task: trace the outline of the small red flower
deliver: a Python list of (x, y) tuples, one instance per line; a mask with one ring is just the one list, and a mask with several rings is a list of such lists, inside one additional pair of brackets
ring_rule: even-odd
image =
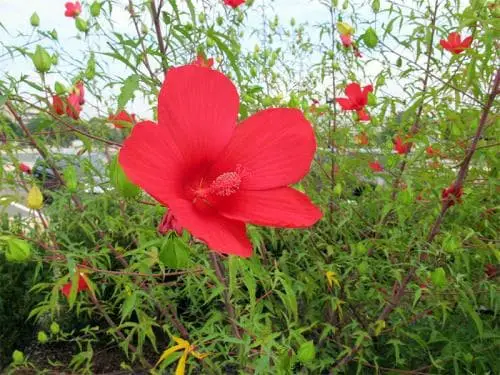
[(410, 142), (405, 143), (400, 136), (398, 136), (393, 140), (394, 144), (394, 150), (399, 154), (405, 154), (409, 153), (411, 149), (412, 143)]
[(81, 5), (79, 1), (74, 2), (76, 3), (69, 2), (65, 3), (65, 8), (66, 8), (65, 12), (65, 16), (68, 17), (76, 18), (81, 12)]
[(348, 98), (336, 98), (337, 103), (341, 106), (343, 110), (350, 110), (357, 111), (359, 121), (368, 121), (370, 118), (368, 114), (364, 110), (364, 108), (368, 102), (368, 94), (373, 91), (372, 85), (365, 86), (362, 90), (358, 83), (352, 83), (346, 86), (345, 92)]
[[(90, 288), (89, 287), (84, 277), (82, 277), (81, 271), (78, 275), (78, 280), (77, 293), (84, 290), (88, 290)], [(72, 284), (73, 283), (69, 282), (65, 284), (64, 284), (61, 289), (62, 292), (68, 299), (71, 291)]]
[(31, 174), (31, 168), (27, 165), (23, 163), (22, 162), (19, 166), (19, 170), (24, 173)]
[(429, 157), (438, 156), (439, 154), (439, 150), (435, 149), (432, 146), (428, 146), (426, 149), (426, 153)]
[(59, 115), (63, 115), (65, 112), (65, 105), (63, 99), (59, 96), (58, 95), (54, 95), (52, 98), (52, 106), (55, 112)]
[(448, 35), (447, 40), (440, 40), (440, 45), (445, 49), (454, 54), (459, 54), (463, 52), (463, 51), (471, 46), (473, 40), (472, 36), (468, 36), (463, 40), (461, 40), (461, 36), (458, 32), (453, 32)]
[(84, 95), (85, 93), (84, 85), (82, 81), (80, 81), (75, 85), (75, 89), (74, 91), (79, 97), (79, 104), (82, 105), (85, 103)]
[(169, 231), (171, 230), (175, 231), (178, 235), (182, 235), (183, 229), (183, 228), (179, 223), (178, 221), (171, 212), (172, 211), (168, 210), (163, 217), (157, 229), (160, 234), (165, 234)]
[(313, 98), (312, 103), (309, 108), (309, 112), (313, 113), (314, 114), (319, 115), (319, 116), (324, 114), (324, 111), (318, 111), (319, 101)]
[(456, 203), (460, 203), (462, 202), (461, 198), (463, 194), (463, 189), (462, 187), (456, 188), (458, 187), (454, 184), (453, 183), (450, 187), (443, 189), (442, 194), (441, 193), (443, 203), (447, 204), (448, 206), (452, 206)]
[(353, 43), (352, 38), (350, 34), (341, 34), (340, 37), (342, 43), (345, 48), (346, 48), (350, 47)]
[(266, 226), (294, 228), (311, 226), (322, 217), (322, 213), (306, 195), (288, 186), (298, 182), (308, 173), (316, 148), (316, 143), (312, 126), (298, 109), (276, 108), (261, 111), (245, 120), (237, 126), (239, 99), (237, 91), (232, 82), (220, 72), (191, 65), (169, 69), (159, 95), (158, 106), (158, 124), (148, 121), (137, 124), (119, 152), (119, 161), (128, 177), (171, 211), (179, 224), (215, 251), (247, 257), (252, 254), (252, 246), (246, 234), (246, 223)]
[(108, 119), (115, 127), (120, 129), (126, 127), (133, 126), (136, 122), (135, 114), (129, 114), (124, 109), (117, 114), (108, 116)]
[(191, 64), (197, 66), (204, 67), (212, 69), (214, 64), (214, 60), (215, 59), (211, 58), (206, 59), (202, 54), (198, 54), (197, 57)]
[(246, 0), (224, 0), (224, 4), (232, 7), (233, 9), (236, 8), (246, 2), (244, 1)]
[(80, 119), (79, 118), (79, 115), (81, 111), (80, 101), (80, 97), (77, 93), (73, 93), (68, 96), (66, 110), (66, 114), (76, 120)]
[(373, 161), (375, 162), (370, 162), (369, 165), (373, 172), (380, 172), (384, 171), (384, 169), (382, 165), (377, 161)]

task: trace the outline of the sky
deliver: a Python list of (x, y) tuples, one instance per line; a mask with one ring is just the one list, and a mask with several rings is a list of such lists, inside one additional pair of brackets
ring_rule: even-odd
[[(28, 42), (28, 49), (33, 51), (38, 41), (37, 36), (29, 22), (29, 18), (33, 12), (37, 12), (41, 21), (40, 30), (57, 30), (60, 45), (74, 57), (82, 56), (82, 51), (88, 50), (88, 43), (97, 43), (93, 48), (106, 48), (106, 38), (101, 38), (85, 40), (77, 31), (71, 18), (63, 17), (65, 0), (0, 0), (0, 22), (7, 31), (0, 29), (0, 39), (7, 45), (20, 45), (19, 41)], [(317, 35), (317, 25), (328, 20), (330, 16), (325, 7), (318, 0), (256, 0), (254, 4), (247, 13), (248, 20), (246, 24), (249, 29), (261, 26), (261, 15), (263, 10), (270, 16), (275, 14), (279, 15), (280, 21), (288, 23), (292, 17), (296, 19), (297, 23), (307, 23), (306, 29), (313, 35)], [(40, 78), (34, 71), (31, 60), (17, 56), (11, 58), (0, 45), (0, 77), (7, 73), (17, 78), (22, 74), (28, 74), (34, 82), (39, 82)], [(133, 33), (133, 25), (126, 8), (127, 0), (117, 0), (112, 13), (111, 21), (117, 31)], [(48, 74), (47, 83), (51, 84), (67, 75), (72, 75), (72, 61), (63, 57), (58, 66), (59, 74)], [(372, 60), (367, 56), (365, 66), (366, 80), (371, 81), (384, 69), (384, 65), (376, 60)], [(131, 111), (142, 117), (150, 116), (150, 105), (140, 98), (138, 98), (131, 103)], [(385, 19), (379, 14), (375, 18), (368, 5), (361, 16), (357, 14), (358, 24), (363, 24), (364, 20), (371, 22), (381, 22)], [(194, 0), (199, 6), (202, 2), (219, 6), (216, 11), (227, 12), (231, 10), (221, 5), (219, 0)], [(121, 64), (117, 62), (108, 66), (110, 74), (119, 76), (125, 72)], [(86, 115), (90, 117), (97, 114), (102, 115), (107, 114), (107, 109), (87, 107)], [(253, 51), (255, 39), (247, 36), (242, 47)], [(395, 85), (391, 95), (402, 95), (402, 90)], [(351, 14), (351, 9), (341, 12), (344, 19), (348, 20)], [(90, 18), (89, 11), (84, 7), (83, 18)], [(84, 6), (92, 1), (83, 1)], [(331, 85), (326, 79), (324, 85)], [(265, 8), (260, 7), (265, 3)], [(150, 21), (145, 19), (146, 24)], [(114, 92), (119, 88), (115, 87)]]

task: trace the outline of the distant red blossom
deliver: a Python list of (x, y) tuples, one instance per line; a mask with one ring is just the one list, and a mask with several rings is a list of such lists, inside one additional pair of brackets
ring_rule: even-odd
[(462, 40), (460, 34), (456, 32), (451, 32), (448, 36), (447, 40), (440, 40), (440, 45), (445, 49), (450, 52), (454, 54), (460, 54), (471, 46), (473, 39), (471, 35)]
[(76, 120), (78, 120), (81, 111), (80, 98), (79, 94), (73, 93), (68, 96), (68, 97), (66, 105), (66, 114)]
[(411, 142), (404, 142), (401, 136), (397, 136), (393, 141), (394, 145), (394, 150), (399, 154), (406, 154), (410, 152), (412, 144)]
[(66, 17), (70, 17), (75, 18), (80, 15), (81, 11), (82, 11), (81, 4), (79, 1), (74, 2), (76, 3), (69, 2), (65, 3), (65, 7), (66, 9), (64, 14)]
[(60, 96), (56, 95), (55, 94), (52, 98), (52, 107), (55, 113), (59, 115), (61, 115), (65, 114), (65, 105), (63, 100)]
[(382, 165), (381, 165), (379, 161), (373, 161), (375, 162), (370, 162), (369, 165), (372, 171), (375, 172), (380, 172), (384, 171), (384, 169)]
[(197, 66), (209, 68), (213, 68), (214, 63), (214, 59), (212, 58), (210, 58), (206, 59), (202, 54), (198, 54), (197, 57), (191, 64)]
[(224, 0), (224, 4), (233, 7), (231, 8), (236, 8), (246, 2), (244, 1), (246, 0)]
[(121, 129), (130, 126), (134, 125), (136, 122), (135, 114), (129, 114), (127, 111), (123, 110), (118, 113), (114, 115), (110, 115), (107, 120), (113, 124), (115, 128)]
[(168, 210), (164, 215), (157, 229), (160, 234), (165, 234), (170, 231), (175, 231), (178, 235), (182, 235), (183, 229), (183, 228), (179, 223), (170, 210)]
[(432, 147), (433, 146), (428, 146), (426, 149), (426, 153), (428, 157), (438, 156), (440, 152), (439, 151), (439, 150)]
[(346, 86), (345, 91), (347, 98), (336, 98), (337, 103), (340, 105), (343, 110), (357, 111), (359, 121), (369, 121), (370, 117), (364, 110), (364, 109), (368, 102), (368, 94), (373, 91), (373, 85), (368, 85), (361, 89), (361, 86), (357, 83), (352, 83)]
[(449, 205), (447, 206), (452, 206), (456, 204), (457, 203), (461, 203), (462, 201), (463, 190), (462, 186), (458, 187), (454, 184), (453, 183), (450, 187), (443, 189), (441, 196), (442, 198), (443, 203)]
[(19, 166), (19, 170), (24, 173), (31, 174), (32, 171), (30, 167), (27, 165), (23, 163), (22, 162)]
[(312, 126), (298, 109), (276, 108), (261, 111), (250, 117), (237, 126), (239, 99), (236, 88), (226, 76), (217, 71), (190, 65), (169, 69), (159, 95), (158, 106), (158, 125), (148, 120), (136, 125), (120, 150), (119, 161), (128, 177), (157, 200), (168, 208), (179, 224), (197, 238), (204, 241), (214, 251), (246, 257), (252, 255), (252, 246), (246, 234), (246, 223), (267, 226), (291, 228), (311, 226), (322, 217), (321, 211), (302, 193), (288, 186), (298, 182), (308, 173), (316, 148), (316, 143)]
[(85, 103), (85, 99), (84, 98), (85, 92), (84, 85), (82, 81), (79, 81), (75, 86), (74, 93), (78, 95), (79, 99), (79, 104), (82, 105)]
[[(81, 271), (78, 275), (77, 293), (84, 290), (88, 290), (90, 288), (89, 287), (84, 277), (83, 277)], [(71, 291), (72, 284), (73, 283), (69, 282), (62, 286), (61, 291), (68, 299)]]
[(352, 37), (350, 34), (340, 34), (340, 38), (343, 46), (346, 48), (348, 48), (353, 44)]
[(366, 133), (364, 132), (362, 132), (360, 133), (354, 137), (355, 142), (360, 145), (368, 145), (369, 143), (369, 139)]
[(484, 270), (484, 271), (486, 275), (489, 279), (493, 278), (498, 275), (499, 272), (497, 267), (495, 265), (491, 264), (486, 264)]

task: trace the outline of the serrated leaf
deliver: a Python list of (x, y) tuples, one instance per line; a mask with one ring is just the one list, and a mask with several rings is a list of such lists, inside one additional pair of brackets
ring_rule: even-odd
[(139, 88), (139, 84), (140, 80), (139, 75), (134, 74), (125, 79), (122, 88), (121, 86), (120, 94), (118, 97), (118, 108), (124, 108), (130, 100), (134, 98), (135, 91)]

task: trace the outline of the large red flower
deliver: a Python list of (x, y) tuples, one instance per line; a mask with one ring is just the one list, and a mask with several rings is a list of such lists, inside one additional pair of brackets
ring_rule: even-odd
[(76, 120), (78, 120), (81, 111), (80, 98), (79, 94), (75, 93), (73, 93), (68, 96), (66, 108), (66, 114)]
[(170, 210), (180, 225), (205, 242), (214, 251), (248, 257), (252, 252), (251, 244), (246, 235), (245, 223), (278, 227), (308, 227), (317, 222), (323, 215), (306, 195), (287, 186), (301, 180), (308, 172), (316, 148), (316, 144), (312, 128), (301, 112), (295, 109), (279, 108), (264, 110), (250, 117), (237, 126), (239, 99), (236, 89), (230, 80), (220, 72), (206, 68), (189, 65), (169, 70), (159, 96), (158, 111), (158, 124), (147, 121), (137, 124), (124, 143), (119, 155), (119, 161), (128, 177)]
[(224, 0), (224, 4), (227, 5), (232, 6), (230, 7), (235, 8), (239, 6), (244, 3), (245, 3), (245, 0)]
[(67, 17), (71, 17), (76, 18), (81, 12), (81, 5), (79, 1), (74, 2), (76, 3), (69, 2), (65, 3), (65, 8), (66, 8), (65, 12), (65, 16)]
[(471, 35), (462, 40), (460, 34), (456, 32), (451, 32), (448, 36), (447, 40), (440, 40), (440, 45), (445, 49), (454, 54), (459, 54), (463, 52), (463, 51), (471, 46), (473, 39)]
[(345, 91), (347, 98), (336, 98), (337, 103), (341, 106), (343, 110), (348, 110), (357, 111), (359, 121), (369, 121), (370, 117), (364, 110), (364, 109), (368, 102), (368, 94), (373, 91), (373, 85), (368, 85), (361, 89), (361, 86), (357, 83), (352, 83), (346, 86)]
[(447, 204), (448, 206), (452, 206), (456, 203), (461, 203), (462, 201), (463, 189), (462, 187), (458, 187), (454, 184), (451, 185), (451, 186), (442, 190), (442, 194), (441, 195), (443, 203)]
[(59, 115), (63, 115), (65, 112), (65, 105), (63, 100), (60, 96), (56, 95), (55, 94), (52, 98), (52, 106), (55, 113)]

